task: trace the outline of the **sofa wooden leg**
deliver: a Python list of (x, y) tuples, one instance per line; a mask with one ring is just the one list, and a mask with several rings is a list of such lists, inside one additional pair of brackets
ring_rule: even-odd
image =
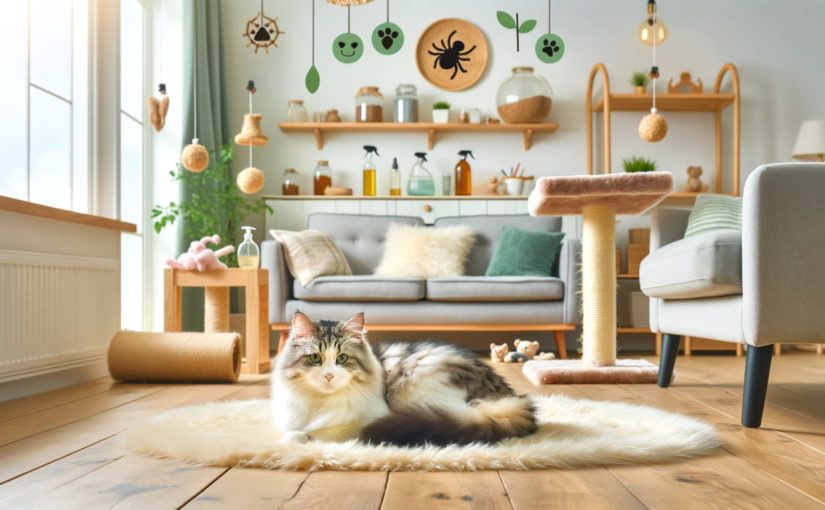
[(661, 353), (657, 385), (664, 388), (669, 386), (671, 382), (676, 359), (678, 352), (681, 338), (679, 335), (667, 334), (663, 334), (663, 343)]
[(756, 428), (760, 427), (762, 419), (774, 346), (770, 345), (759, 347), (748, 345), (746, 353), (746, 361), (741, 422), (745, 427)]
[(289, 331), (287, 330), (281, 330), (279, 340), (277, 352), (276, 354), (280, 354), (285, 345), (288, 338)]
[(556, 330), (558, 331), (554, 331), (555, 342), (559, 359), (566, 359), (568, 355), (567, 356), (566, 338), (565, 331), (560, 331)]

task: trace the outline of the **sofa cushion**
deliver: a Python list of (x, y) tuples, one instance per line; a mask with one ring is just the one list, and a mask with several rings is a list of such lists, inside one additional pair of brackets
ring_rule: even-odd
[(698, 196), (689, 216), (688, 222), (684, 236), (685, 238), (707, 232), (726, 230), (742, 230), (742, 197), (736, 197), (724, 195), (704, 193)]
[(293, 290), (295, 298), (307, 301), (346, 301), (353, 302), (376, 301), (417, 301), (423, 299), (425, 294), (425, 281), (411, 278), (391, 278), (366, 275), (334, 276), (318, 277), (305, 286), (295, 279)]
[(471, 228), (463, 225), (437, 229), (427, 227), (398, 224), (392, 224), (387, 231), (383, 257), (375, 272), (376, 276), (419, 278), (459, 276), (464, 274), (467, 257), (474, 244), (475, 236)]
[(669, 299), (690, 299), (742, 294), (742, 232), (731, 230), (721, 230), (696, 235), (665, 245), (647, 256), (641, 263), (640, 272), (640, 285), (643, 292), (650, 297)]
[(564, 282), (558, 278), (535, 276), (461, 276), (459, 277), (433, 278), (426, 281), (426, 296), (429, 301), (483, 302), (544, 301), (562, 300), (564, 293)]
[(487, 276), (551, 276), (553, 267), (560, 251), (562, 241), (564, 234), (560, 232), (527, 231), (511, 227), (505, 226), (501, 237), (498, 242), (491, 260), (485, 274)]
[(337, 275), (351, 275), (352, 271), (345, 257), (329, 236), (322, 232), (315, 230), (307, 230), (296, 232), (272, 229), (269, 233), (282, 245), (285, 259), (291, 275), (305, 285), (320, 276)]
[[(436, 219), (433, 225), (437, 228), (459, 225), (466, 225), (473, 229), (476, 235), (476, 243), (471, 251), (467, 262), (465, 274), (470, 276), (477, 275), (484, 275), (489, 264), (498, 241), (502, 234), (502, 227), (509, 226), (524, 230), (532, 230), (550, 232), (557, 232), (561, 231), (562, 222), (560, 217), (533, 217), (525, 215), (493, 215), (471, 216), (445, 217)], [(558, 275), (558, 264), (556, 264), (551, 274)]]

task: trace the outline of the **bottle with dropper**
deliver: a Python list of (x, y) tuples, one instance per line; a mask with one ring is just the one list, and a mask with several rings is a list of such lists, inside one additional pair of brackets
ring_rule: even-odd
[(240, 268), (257, 269), (259, 266), (260, 255), (259, 257), (259, 248), (254, 241), (252, 232), (256, 228), (249, 226), (243, 226), (242, 229), (245, 230), (244, 239), (242, 243), (238, 246), (237, 255), (238, 264)]
[(401, 174), (399, 170), (397, 159), (394, 156), (393, 160), (392, 167), (390, 175), (389, 195), (394, 196), (401, 196)]
[(363, 172), (363, 196), (375, 196), (377, 185), (376, 166), (373, 155), (379, 156), (376, 146), (366, 145), (362, 147), (366, 151), (364, 159)]

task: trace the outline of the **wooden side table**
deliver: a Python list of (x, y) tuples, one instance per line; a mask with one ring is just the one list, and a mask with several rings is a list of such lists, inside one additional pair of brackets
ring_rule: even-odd
[[(242, 374), (259, 374), (268, 372), (271, 368), (269, 352), (268, 303), (268, 271), (264, 269), (251, 269), (229, 268), (201, 273), (174, 269), (166, 269), (164, 277), (164, 331), (171, 332), (181, 331), (181, 288), (186, 287), (202, 287), (207, 290), (227, 289), (231, 287), (244, 287), (246, 311), (245, 356), (242, 365)], [(226, 312), (228, 329), (228, 315), (229, 311), (227, 306)]]

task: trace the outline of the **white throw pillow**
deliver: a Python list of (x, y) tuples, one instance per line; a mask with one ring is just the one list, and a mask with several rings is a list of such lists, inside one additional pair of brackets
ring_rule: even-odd
[(289, 270), (293, 277), (299, 280), (304, 287), (317, 277), (339, 275), (352, 275), (352, 271), (346, 258), (329, 236), (322, 232), (315, 230), (306, 230), (298, 232), (278, 230), (270, 230), (271, 235), (283, 246), (283, 252)]
[(375, 275), (393, 277), (406, 277), (422, 279), (455, 276), (464, 275), (467, 259), (475, 241), (475, 232), (469, 226), (458, 226), (437, 228), (398, 224), (391, 224), (387, 231), (382, 260), (375, 271)]

